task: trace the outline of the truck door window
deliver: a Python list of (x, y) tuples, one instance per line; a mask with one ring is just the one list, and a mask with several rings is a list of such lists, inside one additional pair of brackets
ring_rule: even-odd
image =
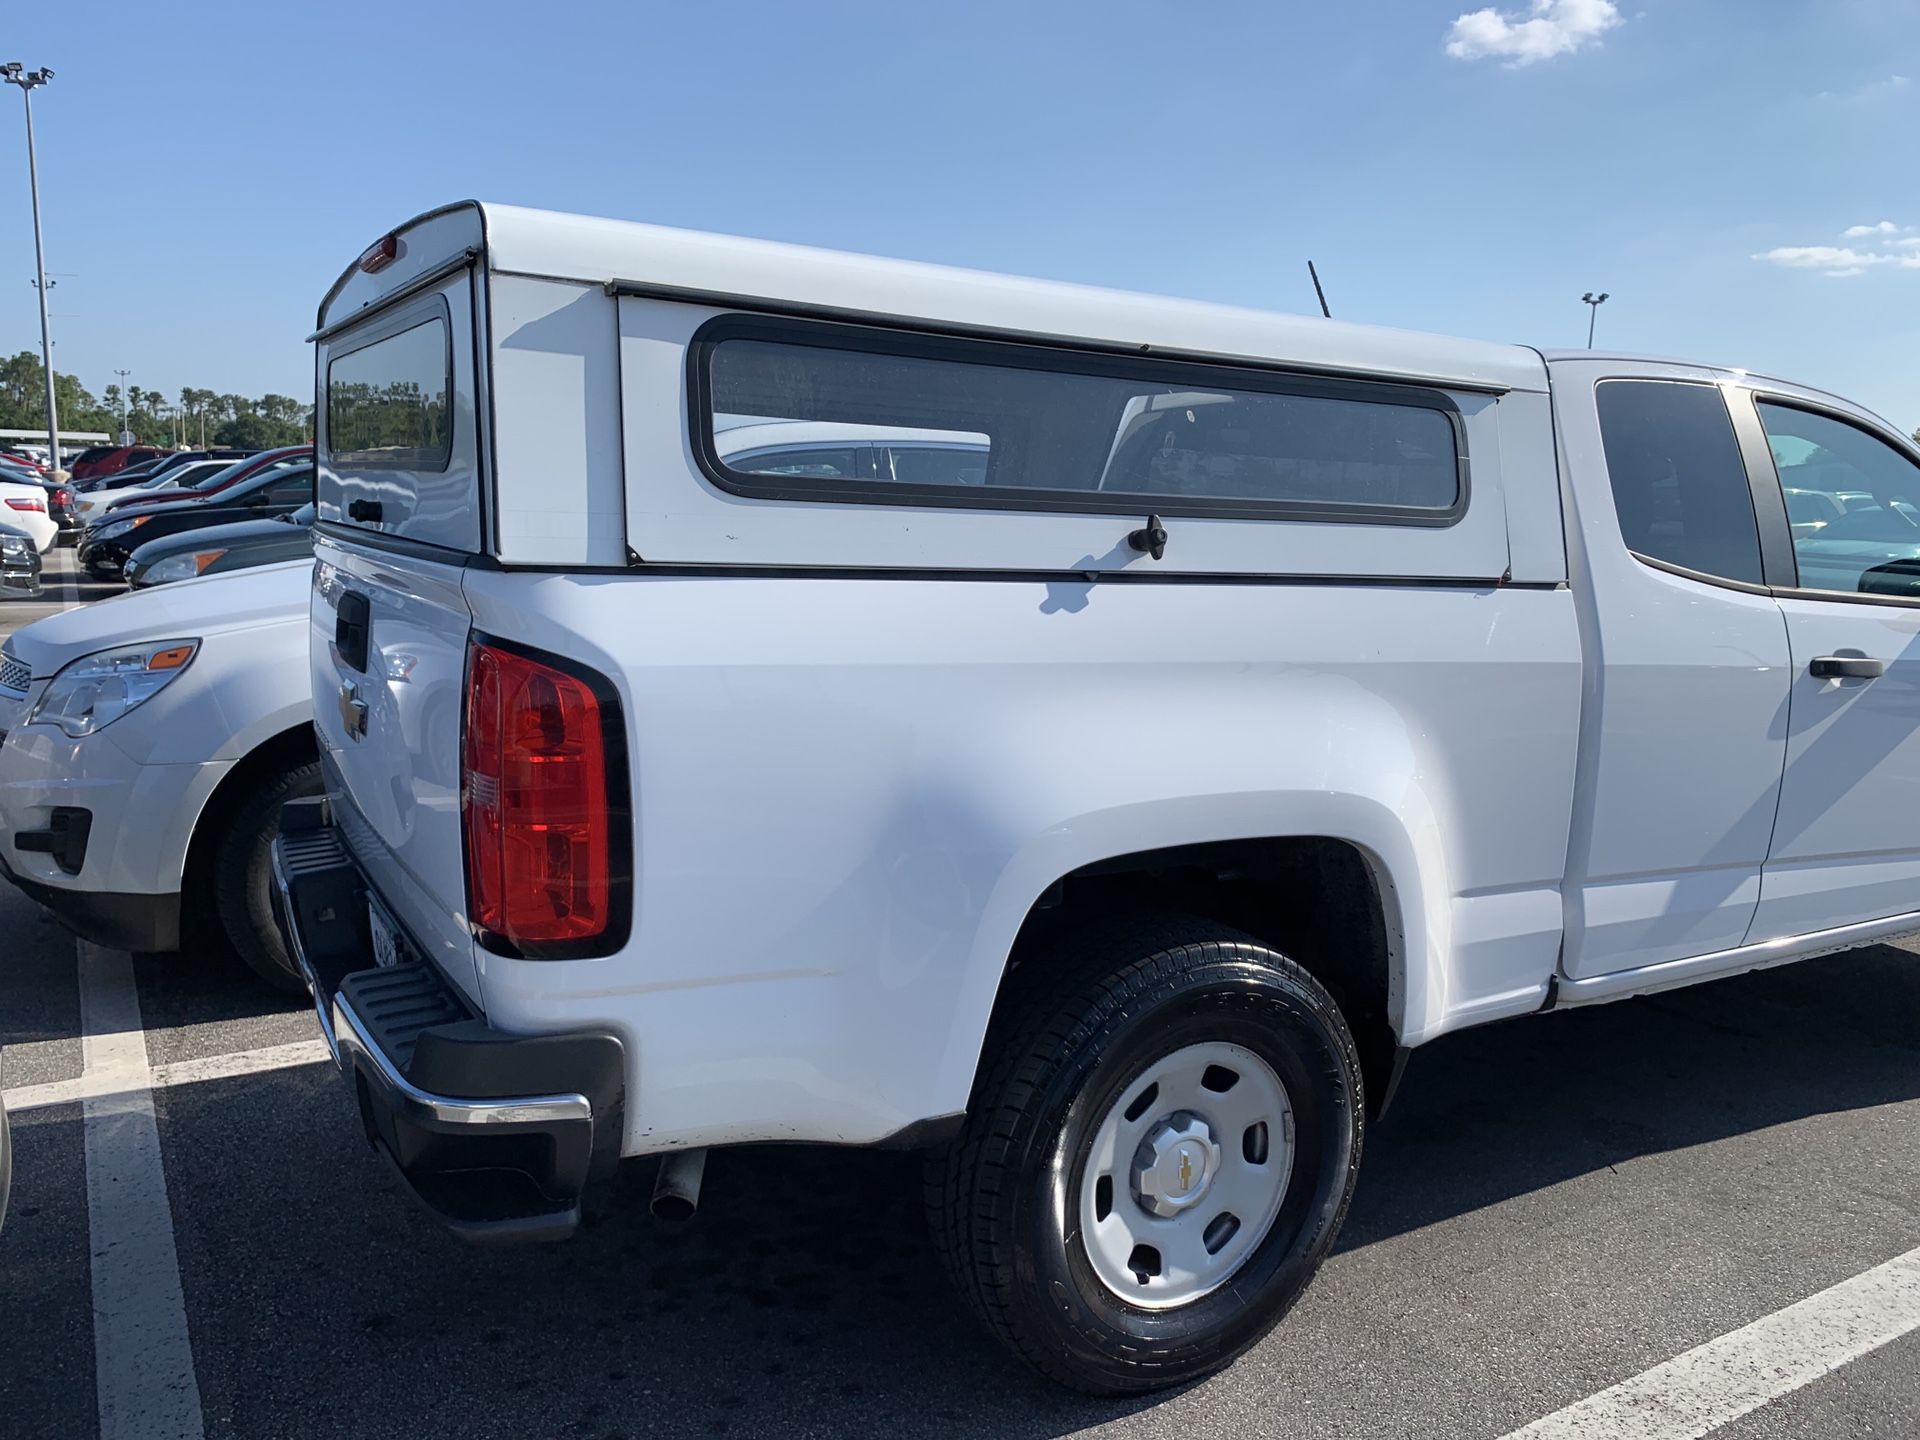
[(1759, 534), (1748, 480), (1726, 405), (1716, 388), (1702, 384), (1662, 381), (1612, 380), (1597, 385), (1596, 398), (1605, 455), (1623, 541), (1636, 556), (1704, 575), (1752, 585), (1763, 584)]
[(1824, 414), (1767, 400), (1756, 402), (1787, 501), (1801, 588), (1848, 592), (1920, 597), (1920, 466), (1887, 442), (1858, 427)]

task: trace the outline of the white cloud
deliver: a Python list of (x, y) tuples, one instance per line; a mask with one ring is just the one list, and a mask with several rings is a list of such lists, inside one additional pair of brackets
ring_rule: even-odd
[(1829, 278), (1854, 278), (1874, 268), (1920, 269), (1920, 236), (1915, 227), (1901, 227), (1887, 220), (1873, 224), (1853, 226), (1842, 232), (1842, 239), (1872, 242), (1880, 248), (1862, 249), (1846, 245), (1784, 246), (1753, 255), (1753, 260), (1786, 268), (1818, 270)]
[(1497, 59), (1513, 69), (1573, 52), (1595, 41), (1622, 22), (1614, 0), (1532, 0), (1529, 11), (1503, 11), (1490, 7), (1462, 14), (1453, 21), (1445, 46), (1446, 54), (1460, 60)]
[(1913, 83), (1910, 76), (1894, 74), (1864, 83), (1848, 91), (1820, 91), (1814, 98), (1819, 101), (1855, 105), (1868, 105), (1890, 100), (1911, 93)]

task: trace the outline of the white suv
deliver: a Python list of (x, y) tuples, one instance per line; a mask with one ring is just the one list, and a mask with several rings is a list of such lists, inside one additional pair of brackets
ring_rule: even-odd
[(87, 939), (131, 951), (170, 951), (193, 937), (226, 943), (262, 977), (283, 987), (299, 985), (270, 908), (268, 850), (283, 801), (319, 790), (302, 637), (311, 564), (293, 562), (121, 595), (35, 622), (9, 637), (0, 653), (0, 872)]

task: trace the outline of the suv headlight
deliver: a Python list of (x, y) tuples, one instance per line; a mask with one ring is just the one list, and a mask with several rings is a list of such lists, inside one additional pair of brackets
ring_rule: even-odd
[(56, 673), (27, 716), (26, 725), (43, 721), (57, 725), (71, 738), (82, 738), (100, 730), (163, 689), (186, 668), (198, 650), (199, 639), (182, 639), (104, 650), (73, 660)]
[(34, 553), (33, 542), (27, 536), (8, 534), (0, 537), (0, 555), (12, 560), (25, 560)]
[(142, 585), (155, 585), (195, 577), (203, 573), (227, 552), (220, 547), (203, 550), (179, 553), (156, 562), (143, 570), (138, 577)]

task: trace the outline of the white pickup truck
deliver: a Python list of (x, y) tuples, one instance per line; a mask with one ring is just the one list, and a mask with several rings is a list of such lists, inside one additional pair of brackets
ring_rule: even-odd
[(1144, 1391), (1222, 1366), (1276, 1324), (1328, 1253), (1355, 1185), (1365, 1123), (1384, 1108), (1411, 1050), (1463, 1026), (1680, 986), (1920, 929), (1920, 456), (1892, 425), (1836, 397), (1737, 370), (1447, 339), (468, 202), (423, 215), (378, 240), (326, 295), (316, 332), (320, 474), (310, 657), (327, 797), (289, 806), (276, 858), (281, 909), (369, 1135), (448, 1224), (481, 1241), (556, 1237), (621, 1156), (662, 1155), (657, 1209), (692, 1206), (708, 1147), (772, 1141), (923, 1149), (935, 1240), (972, 1307), (1033, 1366), (1091, 1392)]

